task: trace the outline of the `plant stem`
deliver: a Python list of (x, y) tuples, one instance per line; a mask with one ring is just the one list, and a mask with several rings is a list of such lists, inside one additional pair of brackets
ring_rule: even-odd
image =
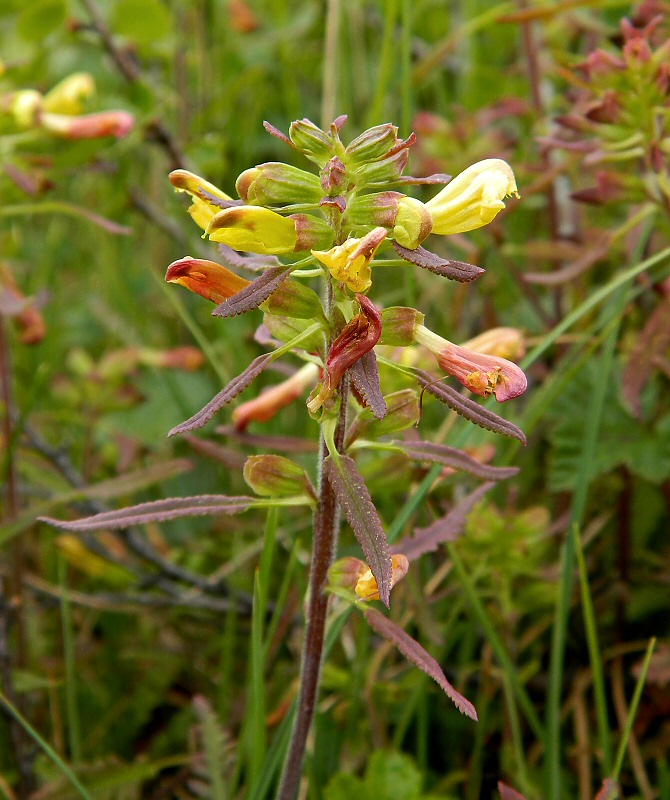
[[(329, 598), (324, 591), (336, 548), (339, 525), (339, 509), (333, 490), (323, 474), (322, 464), (328, 455), (328, 449), (322, 435), (319, 454), (320, 476), (319, 500), (314, 519), (314, 539), (311, 566), (307, 623), (296, 717), (278, 794), (278, 800), (293, 800), (298, 790), (306, 744), (315, 710), (323, 658), (326, 621)], [(345, 379), (340, 387), (341, 399), (340, 415), (335, 434), (335, 442), (338, 452), (342, 450), (346, 421), (346, 410), (348, 387)]]

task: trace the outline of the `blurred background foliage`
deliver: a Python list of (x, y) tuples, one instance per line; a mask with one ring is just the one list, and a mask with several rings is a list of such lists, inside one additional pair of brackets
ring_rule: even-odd
[[(423, 675), (409, 668), (352, 618), (328, 659), (304, 797), (337, 800), (357, 791), (397, 800), (497, 797), (499, 779), (530, 798), (591, 798), (618, 766), (622, 798), (670, 798), (669, 514), (670, 480), (668, 197), (667, 87), (640, 54), (610, 72), (579, 68), (599, 47), (621, 58), (623, 16), (632, 19), (662, 64), (669, 25), (667, 2), (441, 0), (80, 0), (4, 0), (0, 9), (0, 98), (25, 88), (46, 92), (70, 73), (88, 71), (98, 88), (85, 110), (125, 109), (136, 117), (128, 137), (72, 141), (17, 127), (9, 114), (0, 114), (0, 267), (43, 317), (46, 333), (28, 345), (7, 302), (2, 305), (3, 395), (2, 624), (0, 639), (3, 691), (57, 756), (7, 719), (0, 723), (0, 792), (6, 797), (82, 797), (65, 772), (68, 763), (93, 798), (270, 797), (286, 740), (287, 712), (296, 688), (310, 521), (304, 512), (170, 523), (140, 531), (75, 538), (34, 524), (40, 514), (80, 515), (106, 506), (189, 493), (246, 493), (239, 466), (281, 435), (294, 458), (312, 469), (316, 430), (299, 402), (244, 435), (231, 430), (227, 413), (201, 438), (166, 439), (167, 430), (189, 416), (260, 352), (248, 317), (214, 320), (201, 300), (163, 282), (166, 265), (183, 255), (210, 256), (165, 176), (184, 166), (232, 193), (239, 172), (270, 159), (307, 166), (262, 128), (263, 119), (283, 130), (302, 116), (321, 124), (347, 113), (346, 137), (388, 120), (420, 137), (410, 156), (410, 174), (456, 173), (480, 158), (503, 157), (514, 166), (522, 198), (488, 228), (435, 245), (442, 255), (480, 264), (488, 270), (475, 288), (444, 283), (420, 270), (385, 268), (370, 293), (377, 305), (417, 305), (435, 331), (459, 342), (497, 325), (517, 326), (526, 336), (530, 385), (526, 398), (503, 411), (529, 435), (525, 450), (468, 427), (426, 398), (421, 424), (434, 438), (523, 469), (475, 509), (459, 542), (421, 560), (394, 593), (393, 616), (427, 646), (480, 713), (478, 726), (457, 714)], [(360, 465), (391, 536), (407, 535), (461, 498), (468, 484), (444, 474), (424, 498), (437, 476), (392, 458), (366, 457)], [(630, 703), (649, 636), (663, 637), (654, 654), (629, 739)], [(612, 121), (598, 104), (613, 95), (626, 113)], [(243, 398), (279, 379), (269, 370)], [(341, 552), (357, 553), (351, 532), (343, 532)]]

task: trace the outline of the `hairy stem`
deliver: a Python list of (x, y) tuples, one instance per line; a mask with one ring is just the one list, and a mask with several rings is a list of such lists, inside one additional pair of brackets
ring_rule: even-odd
[[(330, 484), (323, 474), (322, 465), (329, 451), (322, 436), (319, 455), (320, 477), (319, 500), (314, 519), (314, 539), (311, 563), (309, 603), (301, 672), (301, 679), (295, 723), (277, 798), (281, 800), (293, 800), (298, 790), (307, 738), (311, 727), (317, 698), (324, 651), (325, 629), (329, 597), (324, 590), (336, 549), (339, 526), (339, 508)], [(346, 395), (349, 389), (344, 379), (341, 386), (342, 404), (335, 436), (335, 441), (338, 451), (342, 450), (346, 419)]]

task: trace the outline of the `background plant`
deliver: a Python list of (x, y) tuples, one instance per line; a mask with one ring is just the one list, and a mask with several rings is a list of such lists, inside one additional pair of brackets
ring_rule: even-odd
[[(316, 745), (331, 756), (308, 763), (311, 792), (317, 795), (337, 770), (362, 775), (370, 743), (408, 751), (425, 777), (422, 790), (460, 797), (491, 797), (499, 779), (528, 796), (557, 796), (556, 771), (566, 796), (592, 797), (603, 781), (605, 748), (591, 700), (598, 679), (603, 689), (613, 768), (648, 635), (667, 635), (663, 582), (667, 554), (662, 425), (665, 376), (656, 369), (642, 396), (642, 422), (619, 404), (619, 376), (663, 294), (665, 224), (655, 217), (651, 236), (633, 227), (641, 196), (627, 194), (615, 205), (590, 207), (571, 201), (568, 192), (597, 186), (594, 171), (576, 150), (553, 156), (535, 137), (557, 138), (554, 120), (569, 111), (568, 70), (600, 47), (621, 57), (620, 19), (650, 10), (667, 15), (665, 4), (504, 5), (344, 3), (328, 28), (320, 5), (307, 3), (220, 7), (147, 3), (142, 14), (125, 13), (121, 2), (99, 8), (116, 52), (111, 59), (86, 7), (51, 2), (51, 15), (2, 6), (2, 94), (26, 87), (46, 92), (68, 73), (85, 70), (95, 75), (98, 94), (87, 111), (119, 108), (135, 113), (136, 129), (126, 140), (58, 145), (61, 165), (50, 193), (134, 229), (130, 236), (115, 236), (65, 214), (2, 219), (2, 255), (26, 297), (49, 287), (46, 340), (29, 352), (10, 330), (15, 406), (21, 412), (12, 447), (20, 484), (19, 521), (7, 521), (2, 535), (23, 546), (24, 617), (31, 636), (22, 660), (12, 640), (12, 657), (30, 720), (96, 795), (120, 790), (149, 797), (169, 784), (177, 796), (207, 785), (212, 795), (240, 784), (261, 755), (241, 729), (242, 703), (226, 691), (231, 682), (261, 688), (260, 674), (270, 675), (252, 719), (283, 709), (298, 650), (281, 626), (249, 674), (246, 642), (251, 619), (236, 607), (251, 598), (259, 537), (233, 519), (224, 537), (204, 536), (207, 526), (177, 523), (121, 543), (98, 535), (77, 548), (46, 530), (27, 534), (35, 517), (76, 501), (120, 504), (213, 490), (236, 494), (246, 490), (225, 464), (240, 463), (240, 435), (230, 430), (213, 450), (163, 437), (260, 352), (238, 318), (226, 321), (228, 337), (201, 313), (201, 301), (164, 286), (161, 267), (188, 252), (206, 257), (163, 176), (181, 165), (226, 186), (249, 164), (282, 158), (281, 145), (263, 134), (264, 117), (285, 130), (293, 118), (321, 119), (322, 96), (329, 118), (346, 111), (352, 133), (392, 118), (420, 137), (410, 167), (411, 173), (457, 172), (481, 158), (499, 155), (514, 164), (524, 203), (501, 224), (452, 241), (443, 256), (477, 263), (488, 270), (476, 290), (436, 294), (433, 275), (389, 268), (380, 305), (415, 304), (431, 319), (450, 318), (440, 332), (458, 342), (497, 324), (521, 326), (529, 338), (531, 391), (513, 413), (530, 444), (507, 458), (523, 468), (518, 479), (489, 495), (480, 517), (494, 530), (515, 532), (504, 566), (481, 555), (494, 545), (474, 518), (448, 560), (438, 553), (422, 557), (427, 575), (416, 588), (410, 576), (394, 590), (394, 617), (423, 641), (479, 710), (475, 743), (416, 673), (375, 653), (379, 643), (358, 624), (331, 650)], [(620, 777), (623, 796), (667, 796), (664, 649), (658, 646)], [(424, 504), (424, 469), (416, 469), (411, 487), (388, 463), (382, 471), (372, 461), (364, 476), (392, 536), (423, 525), (453, 499), (445, 484)], [(275, 554), (284, 570), (265, 567), (283, 626), (304, 590), (304, 543), (281, 515)], [(208, 360), (191, 374), (136, 360), (132, 372), (101, 378), (97, 365), (128, 346), (161, 351), (193, 342), (195, 335)], [(585, 562), (597, 623), (583, 627), (573, 547), (559, 579), (556, 567), (570, 509), (582, 522)], [(66, 651), (51, 603), (58, 594), (57, 552), (67, 553), (71, 627), (65, 626)], [(245, 436), (302, 434), (297, 410), (287, 406), (280, 420), (249, 428)], [(560, 266), (586, 261), (591, 266), (559, 285), (531, 283), (521, 276), (553, 273)], [(56, 792), (64, 777), (41, 754), (35, 761), (42, 786)], [(238, 599), (223, 632), (210, 610), (227, 608), (220, 578)], [(600, 426), (584, 418), (590, 387), (603, 393)], [(426, 401), (422, 425), (448, 428), (441, 406)], [(186, 456), (195, 468), (163, 480), (163, 462)], [(622, 233), (593, 261), (597, 231)], [(603, 668), (588, 654), (586, 630), (596, 631)], [(3, 175), (3, 205), (26, 199)], [(643, 430), (652, 449), (634, 448), (624, 433)], [(4, 746), (3, 775), (15, 780), (15, 764)], [(92, 490), (93, 483), (128, 473), (131, 478)], [(228, 574), (201, 579), (229, 559)], [(598, 382), (587, 374), (602, 375), (609, 356), (611, 380)], [(102, 542), (108, 545), (102, 563), (90, 554)], [(204, 695), (217, 718), (192, 699)], [(573, 432), (578, 420), (596, 441)], [(87, 489), (71, 493), (75, 474)], [(549, 635), (558, 620), (567, 637)], [(268, 728), (268, 748), (282, 739)], [(401, 492), (409, 501), (399, 508), (393, 498)], [(152, 313), (137, 315), (138, 298)], [(501, 587), (513, 600), (500, 606)], [(164, 480), (159, 489), (139, 481)]]

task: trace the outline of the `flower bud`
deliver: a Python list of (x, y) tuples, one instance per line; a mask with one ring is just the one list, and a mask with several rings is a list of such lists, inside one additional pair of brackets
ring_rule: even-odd
[(212, 261), (187, 256), (174, 262), (168, 266), (165, 278), (166, 282), (176, 283), (181, 285), (193, 292), (217, 304), (231, 297), (246, 287), (250, 282), (217, 263)]
[(369, 230), (371, 226), (381, 226), (391, 230), (395, 224), (398, 211), (399, 203), (405, 196), (398, 192), (390, 191), (357, 195), (348, 205), (345, 217), (345, 225), (356, 234), (363, 233)]
[(349, 180), (345, 166), (341, 159), (337, 156), (333, 156), (325, 165), (320, 173), (320, 185), (325, 193), (330, 197), (334, 197), (345, 193), (348, 188)]
[(420, 324), (416, 331), (416, 341), (425, 346), (434, 354), (440, 367), (458, 380), (464, 386), (474, 393), (485, 397), (493, 393), (499, 403), (523, 394), (527, 387), (527, 379), (522, 370), (512, 362), (500, 357), (484, 354), (454, 344), (439, 336)]
[(360, 239), (350, 238), (341, 245), (335, 247), (328, 251), (322, 251), (312, 250), (313, 255), (328, 268), (334, 279), (344, 283), (354, 292), (365, 292), (371, 285), (371, 270), (369, 265), (376, 251), (386, 237), (386, 232), (385, 228), (377, 227)]
[(308, 158), (322, 167), (334, 154), (332, 138), (309, 120), (305, 119), (292, 122), (289, 128), (289, 136), (294, 145)]
[(358, 167), (354, 172), (354, 180), (357, 188), (362, 188), (367, 186), (392, 183), (398, 180), (406, 168), (409, 156), (408, 149), (404, 148), (399, 150), (391, 155), (373, 162), (367, 162)]
[(315, 249), (331, 247), (334, 239), (334, 231), (323, 218), (310, 214), (299, 213), (290, 215), (288, 219), (294, 223), (296, 232), (296, 243), (294, 249), (296, 252)]
[(405, 196), (399, 201), (397, 214), (392, 233), (399, 245), (411, 249), (416, 249), (432, 231), (433, 221), (430, 213), (424, 204), (419, 200)]
[(381, 312), (382, 324), (382, 333), (380, 344), (398, 347), (406, 347), (414, 343), (417, 326), (423, 325), (424, 315), (416, 309), (409, 307), (388, 307)]
[(272, 295), (262, 304), (263, 308), (272, 314), (294, 318), (314, 320), (323, 319), (323, 309), (321, 301), (317, 293), (299, 281), (288, 278), (282, 282)]
[(106, 137), (124, 138), (134, 128), (134, 116), (128, 112), (119, 110), (120, 111), (108, 111), (79, 116), (72, 116), (42, 112), (39, 120), (41, 127), (53, 134), (72, 140), (101, 138)]
[(470, 166), (457, 176), (432, 199), (425, 204), (432, 217), (433, 223), (433, 233), (444, 235), (458, 233), (475, 229), (490, 223), (505, 205), (502, 198), (512, 195), (519, 196), (512, 168), (506, 162), (499, 159), (487, 159)]
[(245, 203), (252, 205), (270, 205), (275, 204), (282, 205), (296, 203), (318, 203), (323, 195), (318, 177), (313, 174), (281, 162), (269, 162), (244, 171), (238, 178), (236, 182), (236, 189)]
[(298, 398), (308, 388), (313, 386), (318, 379), (319, 367), (312, 363), (308, 363), (286, 380), (264, 391), (256, 397), (238, 406), (233, 412), (232, 417), (233, 423), (238, 430), (244, 430), (251, 421), (264, 422), (274, 417), (278, 411)]
[(295, 222), (267, 208), (255, 206), (240, 206), (226, 209), (215, 214), (209, 223), (205, 231), (212, 241), (221, 242), (238, 251), (245, 251), (267, 255), (288, 253), (294, 251), (298, 239)]
[(276, 455), (259, 455), (248, 457), (243, 470), (244, 480), (257, 495), (278, 497), (303, 495), (308, 494), (314, 498), (314, 491), (305, 470), (300, 466), (287, 458)]
[(368, 129), (350, 142), (346, 149), (347, 161), (355, 167), (365, 162), (379, 160), (398, 144), (398, 128), (390, 123), (385, 123)]
[(44, 110), (51, 113), (69, 115), (78, 115), (83, 111), (82, 100), (92, 96), (95, 92), (95, 84), (91, 75), (84, 72), (78, 72), (67, 76), (55, 86), (44, 96), (43, 103)]

